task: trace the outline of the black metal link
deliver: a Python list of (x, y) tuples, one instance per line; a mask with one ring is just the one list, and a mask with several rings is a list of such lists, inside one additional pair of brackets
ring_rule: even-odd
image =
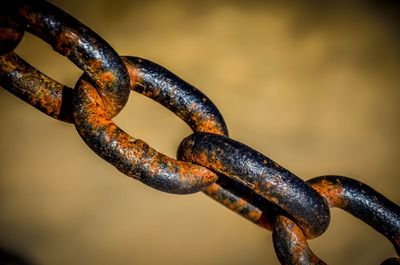
[(73, 123), (72, 110), (73, 89), (59, 83), (30, 65), (12, 51), (10, 53), (0, 56), (0, 82), (1, 86), (19, 98), (28, 103), (42, 112), (52, 117), (65, 122)]
[[(330, 207), (337, 207), (346, 211), (366, 223), (391, 241), (397, 252), (400, 256), (400, 207), (375, 190), (365, 184), (350, 178), (339, 176), (323, 176), (308, 180), (307, 183), (321, 195), (328, 203)], [(312, 252), (302, 231), (295, 223), (288, 218), (283, 216), (279, 216), (274, 226), (273, 234), (273, 238), (275, 250), (279, 259), (282, 264), (325, 264)], [(389, 259), (391, 262), (400, 261), (400, 258)]]
[(293, 174), (262, 154), (251, 148), (230, 138), (208, 133), (195, 133), (184, 139), (179, 147), (178, 154), (178, 158), (185, 161), (197, 163), (234, 179), (251, 189), (258, 194), (277, 205), (294, 218), (309, 239), (320, 235), (325, 231), (329, 224), (330, 217), (328, 208), (324, 200), (312, 189), (304, 182)]
[[(112, 49), (110, 45), (94, 32), (60, 9), (50, 3), (43, 1), (16, 0), (6, 2), (6, 9), (2, 12), (7, 14), (6, 21), (10, 24), (10, 18), (14, 18), (13, 23), (43, 39), (52, 46), (54, 50), (67, 57), (80, 68), (84, 71), (86, 79), (95, 86), (106, 106), (108, 115), (112, 117), (119, 113), (126, 103), (129, 95), (129, 78), (126, 70), (121, 60), (116, 52)], [(6, 46), (4, 49), (8, 49), (7, 44), (13, 45), (16, 44), (15, 36), (15, 30), (12, 30), (12, 34), (6, 35), (2, 38)], [(8, 37), (9, 42), (5, 41)], [(18, 41), (22, 38), (18, 37)]]
[[(96, 94), (94, 87), (84, 81), (80, 81), (76, 88), (77, 92), (73, 102), (75, 123), (78, 132), (89, 147), (101, 157), (112, 164), (120, 171), (156, 189), (172, 193), (190, 193), (197, 192), (212, 184), (217, 178), (216, 174), (203, 167), (189, 163), (175, 160), (157, 152), (141, 140), (133, 138), (115, 125), (107, 115), (101, 100)], [(127, 68), (130, 75), (132, 89), (141, 91), (146, 95), (152, 97), (175, 112), (194, 128), (200, 128), (204, 130), (212, 130), (217, 133), (225, 133), (227, 129), (220, 113), (211, 101), (203, 94), (195, 88), (163, 68), (151, 62), (136, 58), (130, 57), (124, 59)]]

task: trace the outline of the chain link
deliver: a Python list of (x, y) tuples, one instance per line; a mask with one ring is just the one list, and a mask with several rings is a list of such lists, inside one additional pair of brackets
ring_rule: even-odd
[[(200, 191), (247, 219), (273, 232), (274, 245), (279, 261), (283, 264), (325, 264), (309, 248), (307, 240), (321, 235), (328, 227), (330, 219), (329, 207), (341, 208), (363, 221), (388, 238), (400, 256), (400, 207), (367, 185), (351, 178), (336, 176), (318, 177), (305, 182), (267, 157), (253, 149), (230, 138), (223, 117), (210, 99), (200, 91), (164, 68), (150, 61), (135, 57), (121, 57), (97, 34), (60, 9), (45, 1), (6, 1), (0, 14), (0, 85), (18, 97), (51, 117), (73, 124), (86, 144), (101, 157), (125, 174), (161, 191), (172, 193), (186, 194)], [(163, 155), (141, 140), (133, 138), (117, 126), (111, 119), (126, 105), (130, 90), (143, 94), (169, 109), (189, 125), (194, 133), (183, 140), (178, 149), (178, 160)], [(73, 89), (57, 82), (28, 64), (13, 51), (21, 40), (25, 30), (41, 38), (83, 70), (84, 74), (79, 79)], [(400, 257), (386, 259), (383, 264), (400, 264)]]

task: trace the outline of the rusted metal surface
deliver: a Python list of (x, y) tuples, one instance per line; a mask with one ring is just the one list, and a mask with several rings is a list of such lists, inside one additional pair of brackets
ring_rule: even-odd
[[(168, 108), (185, 121), (194, 131), (207, 132), (224, 135), (228, 135), (228, 131), (221, 115), (215, 106), (205, 95), (195, 88), (164, 68), (147, 60), (135, 57), (122, 57), (128, 70), (131, 80), (131, 86), (133, 90), (150, 98)], [(48, 115), (55, 118), (66, 122), (73, 123), (72, 108), (73, 89), (59, 83), (30, 65), (13, 52), (0, 57), (0, 81), (3, 87), (26, 102)], [(216, 183), (204, 188), (204, 193), (233, 211), (261, 226), (271, 230), (271, 218), (273, 210), (273, 204), (239, 183), (233, 181), (221, 175)]]
[(24, 28), (20, 24), (16, 22), (15, 18), (10, 10), (11, 10), (12, 6), (11, 2), (6, 2), (4, 6), (0, 10), (0, 55), (11, 52), (18, 45), (22, 38), (24, 34)]
[[(149, 61), (134, 57), (125, 57), (125, 61), (131, 77), (133, 89), (169, 108), (180, 117), (195, 131), (205, 131), (227, 135), (227, 129), (222, 117), (217, 109), (207, 97), (195, 88), (174, 75), (165, 69)], [(28, 64), (13, 52), (0, 57), (0, 81), (3, 87), (33, 106), (50, 116), (68, 122), (72, 122), (72, 102), (73, 90), (57, 82)], [(242, 190), (234, 192), (231, 186), (243, 186), (232, 182), (229, 186), (226, 181), (219, 180), (214, 184), (205, 188), (204, 193), (248, 219), (271, 230), (271, 224), (265, 220), (270, 218), (271, 214), (262, 214), (270, 207), (262, 207), (269, 204), (267, 200), (258, 198), (258, 207), (254, 206), (249, 200), (259, 197), (249, 189), (245, 199)]]
[[(366, 223), (391, 241), (397, 252), (400, 256), (400, 207), (367, 185), (356, 180), (350, 178), (339, 176), (322, 176), (307, 181), (307, 183), (321, 195), (327, 202), (330, 207), (336, 207), (344, 210)], [(308, 245), (307, 240), (300, 229), (295, 222), (283, 216), (279, 216), (274, 227), (273, 236), (275, 250), (279, 259), (282, 264), (324, 264), (310, 249)], [(399, 262), (400, 258), (392, 258), (386, 262)], [(397, 264), (395, 263), (385, 263), (388, 264)]]
[[(131, 89), (144, 95), (154, 100), (170, 110), (188, 124), (194, 132), (206, 132), (228, 136), (228, 130), (221, 114), (217, 108), (208, 97), (196, 88), (183, 80), (163, 67), (148, 60), (136, 57), (122, 57), (128, 70), (131, 82)], [(220, 175), (217, 181), (203, 190), (204, 193), (233, 211), (253, 222), (271, 230), (271, 223), (270, 219), (275, 208), (271, 203), (240, 183), (232, 181), (224, 176)]]
[[(146, 96), (167, 107), (186, 122), (194, 131), (207, 132), (224, 135), (229, 135), (224, 120), (215, 106), (203, 93), (162, 67), (147, 60), (135, 57), (123, 57), (131, 79), (131, 86), (133, 90)], [(72, 112), (72, 104), (73, 90), (57, 82), (28, 64), (14, 52), (0, 56), (0, 81), (2, 86), (18, 97), (50, 116), (63, 121), (73, 123)], [(217, 182), (205, 188), (203, 192), (228, 208), (255, 223), (272, 230), (270, 218), (274, 215), (270, 213), (274, 207), (271, 203), (244, 186), (221, 175)]]
[(18, 97), (51, 117), (64, 121), (72, 123), (72, 104), (73, 90), (57, 82), (28, 64), (16, 54), (13, 52), (0, 56), (0, 80), (2, 87), (3, 87)]
[(193, 131), (200, 132), (207, 132), (224, 135), (228, 135), (228, 130), (221, 114), (209, 98), (193, 86), (183, 80), (166, 69), (150, 61), (136, 57), (123, 57), (123, 60), (128, 70), (131, 82), (131, 89), (144, 95), (154, 100), (170, 110), (187, 123)]
[(251, 148), (230, 138), (213, 134), (205, 133), (195, 133), (183, 140), (178, 151), (178, 158), (187, 161), (199, 164), (232, 178), (248, 187), (258, 194), (282, 208), (287, 213), (295, 218), (297, 223), (300, 225), (308, 238), (313, 238), (323, 233), (326, 229), (329, 223), (330, 217), (328, 208), (322, 198), (304, 182), (293, 174), (265, 156)]
[[(206, 132), (228, 136), (228, 130), (221, 114), (209, 98), (196, 88), (178, 77), (166, 69), (150, 61), (136, 57), (122, 57), (124, 61), (129, 73), (131, 81), (131, 89), (144, 95), (154, 100), (169, 109), (189, 125), (194, 132)], [(261, 226), (271, 230), (271, 218), (277, 209), (273, 204), (242, 184), (234, 181), (220, 174), (218, 180), (210, 186), (204, 188), (203, 192), (218, 202), (247, 219)]]
[(250, 221), (266, 229), (271, 230), (276, 216), (284, 212), (278, 206), (259, 195), (252, 190), (241, 183), (234, 180), (222, 174), (218, 174), (218, 178), (217, 182), (206, 188), (203, 192), (229, 209), (235, 212)]
[[(207, 195), (254, 223), (273, 231), (273, 239), (278, 258), (282, 264), (326, 264), (309, 249), (307, 240), (320, 235), (327, 229), (330, 218), (329, 207), (339, 207), (367, 223), (390, 240), (400, 255), (400, 207), (363, 183), (345, 177), (327, 176), (312, 179), (305, 182), (267, 157), (253, 149), (228, 137), (228, 131), (222, 115), (206, 95), (164, 68), (150, 61), (135, 57), (119, 57), (113, 49), (93, 31), (47, 1), (6, 1), (0, 12), (0, 85), (18, 97), (50, 116), (74, 124), (86, 144), (100, 156), (125, 174), (161, 191), (184, 194), (202, 191)], [(191, 127), (194, 133), (182, 141), (178, 150), (178, 161), (158, 152), (141, 140), (133, 138), (117, 126), (112, 119), (124, 106), (128, 98), (130, 89), (151, 98), (173, 112)], [(84, 71), (73, 89), (66, 87), (37, 70), (13, 52), (26, 30), (38, 36), (50, 44), (58, 52), (68, 58)], [(389, 258), (381, 264), (400, 264), (400, 258)]]
[(108, 116), (101, 99), (94, 88), (88, 83), (82, 80), (77, 88), (77, 97), (75, 97), (75, 107), (74, 111), (77, 130), (84, 140), (87, 145), (101, 157), (112, 164), (120, 171), (156, 189), (172, 193), (193, 193), (201, 190), (215, 181), (217, 177), (214, 173), (202, 167), (188, 163), (174, 160), (154, 150), (144, 142), (130, 136), (116, 125)]
[[(104, 105), (93, 86), (81, 79), (78, 83), (74, 105), (75, 124), (79, 133), (90, 148), (122, 172), (152, 187), (166, 192), (177, 193), (191, 193), (199, 191), (216, 181), (217, 177), (215, 173), (203, 167), (189, 163), (175, 160), (157, 152), (141, 140), (133, 138), (116, 126), (108, 116)], [(130, 76), (131, 88), (139, 91), (145, 95), (152, 98), (172, 110), (192, 127), (201, 130), (211, 130), (217, 133), (226, 134), (227, 130), (222, 118), (217, 109), (206, 96), (190, 85), (156, 64), (137, 58), (130, 57), (124, 59)]]
[(277, 218), (275, 223), (273, 227), (273, 240), (276, 254), (280, 262), (285, 265), (306, 265), (304, 264), (322, 265), (326, 264), (315, 255), (308, 246), (307, 239), (299, 226), (295, 222), (291, 220), (285, 216), (281, 215), (277, 217)]
[[(122, 109), (128, 100), (129, 90), (129, 78), (126, 70), (121, 60), (118, 55), (107, 42), (87, 27), (57, 7), (45, 1), (8, 1), (6, 11), (10, 17), (14, 17), (19, 26), (25, 30), (41, 38), (51, 45), (54, 50), (67, 57), (75, 64), (85, 72), (85, 79), (95, 85), (97, 90), (105, 104), (107, 111), (107, 115), (113, 117)], [(15, 33), (13, 30), (14, 34), (10, 33), (10, 40)]]

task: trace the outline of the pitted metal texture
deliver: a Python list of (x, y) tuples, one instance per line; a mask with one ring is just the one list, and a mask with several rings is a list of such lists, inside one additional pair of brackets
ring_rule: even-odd
[[(195, 193), (201, 191), (226, 207), (252, 222), (273, 232), (273, 240), (278, 259), (283, 264), (326, 264), (309, 249), (307, 240), (320, 236), (328, 229), (330, 218), (329, 207), (341, 208), (366, 223), (389, 240), (400, 256), (400, 207), (369, 186), (354, 179), (340, 176), (324, 176), (305, 181), (263, 154), (244, 144), (229, 138), (227, 127), (221, 113), (211, 100), (199, 90), (158, 64), (141, 58), (129, 56), (120, 57), (109, 44), (89, 28), (65, 12), (46, 1), (22, 0), (7, 0), (0, 11), (0, 85), (14, 95), (53, 118), (74, 124), (80, 136), (90, 149), (123, 173), (147, 185), (164, 192), (179, 194)], [(175, 159), (162, 154), (143, 141), (135, 138), (124, 131), (112, 120), (124, 107), (131, 91), (138, 92), (152, 99), (177, 115), (192, 129), (193, 133), (181, 142)], [(65, 56), (84, 72), (73, 88), (60, 84), (23, 60), (14, 51), (26, 32), (32, 33), (51, 45), (55, 51)], [(394, 257), (385, 260), (382, 264), (400, 264), (400, 258)]]

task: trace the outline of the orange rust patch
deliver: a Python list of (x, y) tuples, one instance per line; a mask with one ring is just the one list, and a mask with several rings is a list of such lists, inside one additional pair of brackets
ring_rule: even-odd
[(200, 164), (202, 164), (206, 166), (210, 165), (209, 164), (208, 157), (206, 154), (206, 153), (203, 152), (199, 154), (196, 156), (194, 158), (192, 153), (191, 156), (192, 159), (190, 159)]
[[(229, 191), (225, 191), (219, 184), (213, 184), (204, 190), (204, 194), (205, 193), (229, 209), (239, 214), (252, 222), (257, 223), (261, 217), (262, 211), (257, 208), (253, 206), (245, 199), (236, 197), (235, 195), (231, 195)], [(235, 200), (231, 199), (235, 196)]]
[(103, 102), (100, 96), (95, 88), (91, 84), (82, 79), (81, 88), (86, 95), (87, 101), (86, 110), (88, 114), (86, 118), (88, 123), (97, 126), (104, 126), (112, 124), (112, 120), (108, 117), (108, 113), (106, 110)]
[(217, 193), (220, 188), (220, 186), (214, 183), (213, 184), (207, 187), (203, 190), (207, 195), (212, 196), (213, 196), (213, 194)]
[(211, 171), (201, 166), (185, 162), (174, 160), (170, 158), (167, 159), (171, 160), (172, 164), (178, 165), (179, 171), (179, 175), (181, 179), (186, 179), (201, 180), (204, 184), (208, 186), (214, 182), (218, 179), (217, 175), (215, 174)]
[(54, 49), (63, 55), (68, 57), (72, 51), (74, 47), (75, 46), (79, 43), (80, 37), (79, 39), (79, 35), (72, 31), (64, 31), (57, 35), (56, 38), (56, 42), (54, 48)]
[(277, 223), (279, 226), (283, 226), (289, 236), (290, 234), (290, 239), (288, 238), (286, 239), (290, 240), (290, 254), (289, 258), (291, 259), (291, 264), (299, 264), (297, 265), (304, 264), (326, 264), (316, 256), (314, 255), (309, 247), (306, 237), (301, 229), (298, 225), (288, 218), (280, 215), (277, 219)]
[(89, 68), (95, 71), (102, 68), (103, 64), (104, 63), (100, 60), (94, 59), (92, 61), (91, 59), (88, 63)]
[[(224, 164), (217, 158), (215, 157), (215, 159), (213, 159), (212, 163), (213, 164), (209, 166), (211, 167), (215, 170), (219, 172), (224, 173), (226, 168)], [(214, 155), (215, 156), (214, 154), (211, 155)]]
[[(252, 220), (254, 222), (258, 222), (256, 221), (260, 220), (261, 216), (262, 216), (262, 212), (258, 209), (253, 209), (253, 210), (248, 212), (247, 217), (248, 215), (248, 219)], [(246, 203), (247, 205), (247, 202)]]
[(14, 52), (10, 52), (10, 53), (0, 56), (0, 65), (2, 69), (8, 72), (13, 72), (16, 68), (17, 70), (18, 66), (15, 62), (17, 56)]
[(115, 76), (112, 72), (108, 71), (106, 71), (99, 75), (99, 77), (100, 81), (108, 83), (114, 83), (115, 81)]
[(122, 57), (123, 62), (125, 65), (126, 69), (127, 69), (130, 80), (130, 86), (131, 90), (135, 90), (136, 87), (142, 83), (142, 78), (141, 78), (137, 69), (132, 66), (127, 59), (123, 58)]
[(204, 118), (204, 116), (200, 113), (193, 113), (192, 117), (191, 117), (194, 122), (195, 122), (196, 126), (196, 131), (201, 132), (205, 132), (212, 133), (220, 135), (224, 135), (226, 134), (222, 131), (224, 130), (217, 125), (220, 124), (216, 121), (210, 118)]
[(314, 183), (310, 186), (314, 189), (327, 201), (330, 208), (334, 207), (338, 207), (341, 208), (346, 207), (347, 203), (344, 199), (342, 195), (344, 190), (342, 186), (338, 184), (335, 184), (325, 179), (323, 179), (317, 183)]

